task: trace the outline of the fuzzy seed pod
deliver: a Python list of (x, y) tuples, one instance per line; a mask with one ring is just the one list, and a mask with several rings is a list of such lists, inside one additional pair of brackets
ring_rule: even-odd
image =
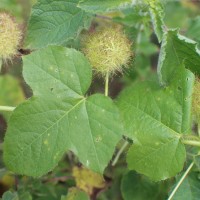
[(84, 43), (84, 47), (83, 51), (90, 62), (92, 66), (95, 70), (96, 72), (101, 74), (104, 76), (108, 73), (112, 75), (113, 74), (117, 71), (118, 71), (122, 72), (122, 68), (127, 67), (128, 63), (129, 62), (132, 55), (131, 48), (131, 43), (121, 29), (122, 28), (116, 27), (106, 27), (103, 29), (95, 32), (90, 35), (85, 39)]
[(198, 122), (199, 120), (200, 122), (200, 79), (196, 79), (193, 90), (192, 103), (192, 109), (193, 113), (195, 116)]
[(4, 60), (11, 59), (13, 55), (17, 53), (17, 50), (20, 43), (21, 37), (21, 33), (17, 25), (9, 14), (5, 13), (0, 13), (0, 58), (2, 58)]

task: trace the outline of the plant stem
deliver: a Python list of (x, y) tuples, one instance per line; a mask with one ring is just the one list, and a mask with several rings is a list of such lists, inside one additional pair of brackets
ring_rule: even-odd
[(184, 144), (193, 146), (200, 147), (200, 141), (189, 140), (183, 139), (180, 141)]
[(173, 190), (171, 194), (168, 199), (168, 200), (172, 200), (173, 197), (177, 191), (180, 186), (183, 182), (186, 177), (192, 168), (194, 164), (194, 162), (192, 162), (189, 166), (188, 168), (183, 175), (176, 186)]
[(108, 95), (109, 81), (109, 72), (106, 73), (105, 82), (105, 96), (109, 96)]
[(0, 111), (11, 111), (9, 112), (14, 111), (15, 107), (5, 106), (0, 106)]
[(119, 159), (119, 158), (125, 149), (128, 145), (129, 144), (126, 140), (125, 142), (120, 149), (117, 154), (112, 163), (112, 166), (115, 166), (116, 164)]

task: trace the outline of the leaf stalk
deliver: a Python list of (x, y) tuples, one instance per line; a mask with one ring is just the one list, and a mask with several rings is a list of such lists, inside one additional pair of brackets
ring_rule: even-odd
[(106, 73), (105, 82), (105, 96), (108, 96), (109, 82), (109, 72)]
[(121, 155), (125, 149), (129, 144), (129, 142), (125, 141), (125, 142), (120, 149), (117, 154), (112, 163), (112, 166), (115, 166), (119, 159)]
[(200, 141), (191, 140), (183, 139), (180, 141), (184, 144), (192, 146), (200, 147)]
[(0, 111), (6, 111), (10, 112), (15, 111), (13, 110), (17, 107), (4, 106), (0, 106)]

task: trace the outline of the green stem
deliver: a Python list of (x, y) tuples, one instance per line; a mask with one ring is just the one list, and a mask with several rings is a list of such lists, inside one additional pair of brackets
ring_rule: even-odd
[(192, 162), (189, 166), (188, 168), (183, 175), (176, 186), (173, 190), (171, 194), (168, 199), (168, 200), (172, 200), (172, 199), (180, 186), (183, 182), (186, 177), (192, 168), (194, 164), (194, 162)]
[(15, 107), (5, 106), (0, 106), (0, 111), (10, 111), (10, 112), (14, 111)]
[(117, 154), (112, 163), (112, 166), (115, 166), (119, 159), (121, 155), (125, 149), (128, 145), (129, 144), (126, 140), (125, 142), (120, 149)]
[(106, 73), (105, 82), (105, 96), (109, 96), (108, 95), (109, 81), (109, 72)]
[(193, 146), (200, 147), (200, 141), (189, 140), (183, 139), (180, 141), (184, 144)]

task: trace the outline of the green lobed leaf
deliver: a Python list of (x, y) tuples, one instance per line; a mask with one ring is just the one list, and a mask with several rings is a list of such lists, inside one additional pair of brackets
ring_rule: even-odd
[(162, 44), (160, 56), (159, 58), (158, 71), (159, 78), (161, 83), (165, 85), (168, 85), (173, 78), (174, 76), (180, 69), (178, 66), (181, 66), (182, 63), (184, 63), (185, 67), (190, 70), (196, 75), (200, 75), (200, 53), (198, 49), (196, 47), (196, 42), (185, 37), (179, 34), (177, 30), (169, 30), (164, 36)]
[(91, 16), (84, 12), (84, 11), (77, 7), (78, 0), (69, 1), (69, 0), (64, 1), (62, 0), (38, 0), (38, 2), (33, 6), (31, 15), (28, 28), (27, 37), (25, 41), (25, 47), (33, 49), (38, 48), (42, 48), (52, 44), (56, 45), (58, 44), (62, 44), (68, 40), (76, 38), (82, 29), (88, 28), (91, 20)]
[(125, 89), (119, 97), (117, 104), (121, 112), (122, 119), (125, 127), (125, 135), (134, 140), (134, 145), (131, 147), (127, 156), (127, 160), (129, 168), (146, 175), (147, 176), (156, 181), (165, 179), (176, 175), (183, 167), (185, 159), (185, 150), (184, 145), (179, 141), (180, 135), (178, 134), (187, 133), (190, 131), (191, 123), (191, 97), (194, 78), (193, 74), (182, 67), (181, 69), (176, 75), (171, 85), (165, 88), (161, 88), (157, 81), (148, 81), (136, 84), (129, 88)]
[[(70, 150), (74, 152), (85, 166), (101, 174), (111, 158), (117, 143), (121, 139), (122, 130), (118, 110), (109, 98), (99, 94), (93, 95), (88, 97), (84, 97), (76, 94), (77, 91), (85, 93), (88, 88), (91, 81), (91, 76), (86, 76), (86, 74), (91, 74), (91, 68), (85, 57), (75, 50), (62, 47), (47, 47), (49, 48), (35, 52), (24, 58), (24, 75), (25, 79), (36, 92), (34, 97), (17, 107), (11, 117), (9, 122), (4, 144), (4, 159), (9, 169), (17, 173), (37, 177), (42, 175), (53, 169), (66, 151)], [(36, 83), (30, 77), (33, 65), (29, 65), (37, 60), (37, 68), (42, 69), (45, 73), (52, 66), (50, 63), (54, 64), (54, 58), (57, 62), (60, 71), (64, 70), (65, 75), (56, 77), (55, 71), (50, 75), (39, 71)], [(54, 80), (54, 76), (58, 82), (55, 86), (55, 90), (49, 90), (48, 87), (52, 87), (50, 83)], [(72, 72), (74, 75), (74, 81), (71, 77)], [(46, 54), (46, 52), (53, 52), (53, 54)], [(61, 65), (58, 61), (62, 58)], [(49, 63), (45, 60), (52, 61)], [(43, 80), (47, 80), (46, 84)], [(38, 56), (40, 53), (41, 57)]]
[(132, 0), (81, 0), (77, 6), (88, 12), (95, 13), (99, 13), (106, 12), (117, 9), (121, 7), (123, 7), (127, 5), (128, 4), (132, 3)]
[[(188, 176), (186, 177), (178, 189), (173, 197), (173, 200), (199, 200), (200, 194), (200, 181), (198, 177), (199, 176), (198, 173), (193, 172)], [(176, 180), (175, 187), (179, 180), (180, 180), (181, 176)]]

